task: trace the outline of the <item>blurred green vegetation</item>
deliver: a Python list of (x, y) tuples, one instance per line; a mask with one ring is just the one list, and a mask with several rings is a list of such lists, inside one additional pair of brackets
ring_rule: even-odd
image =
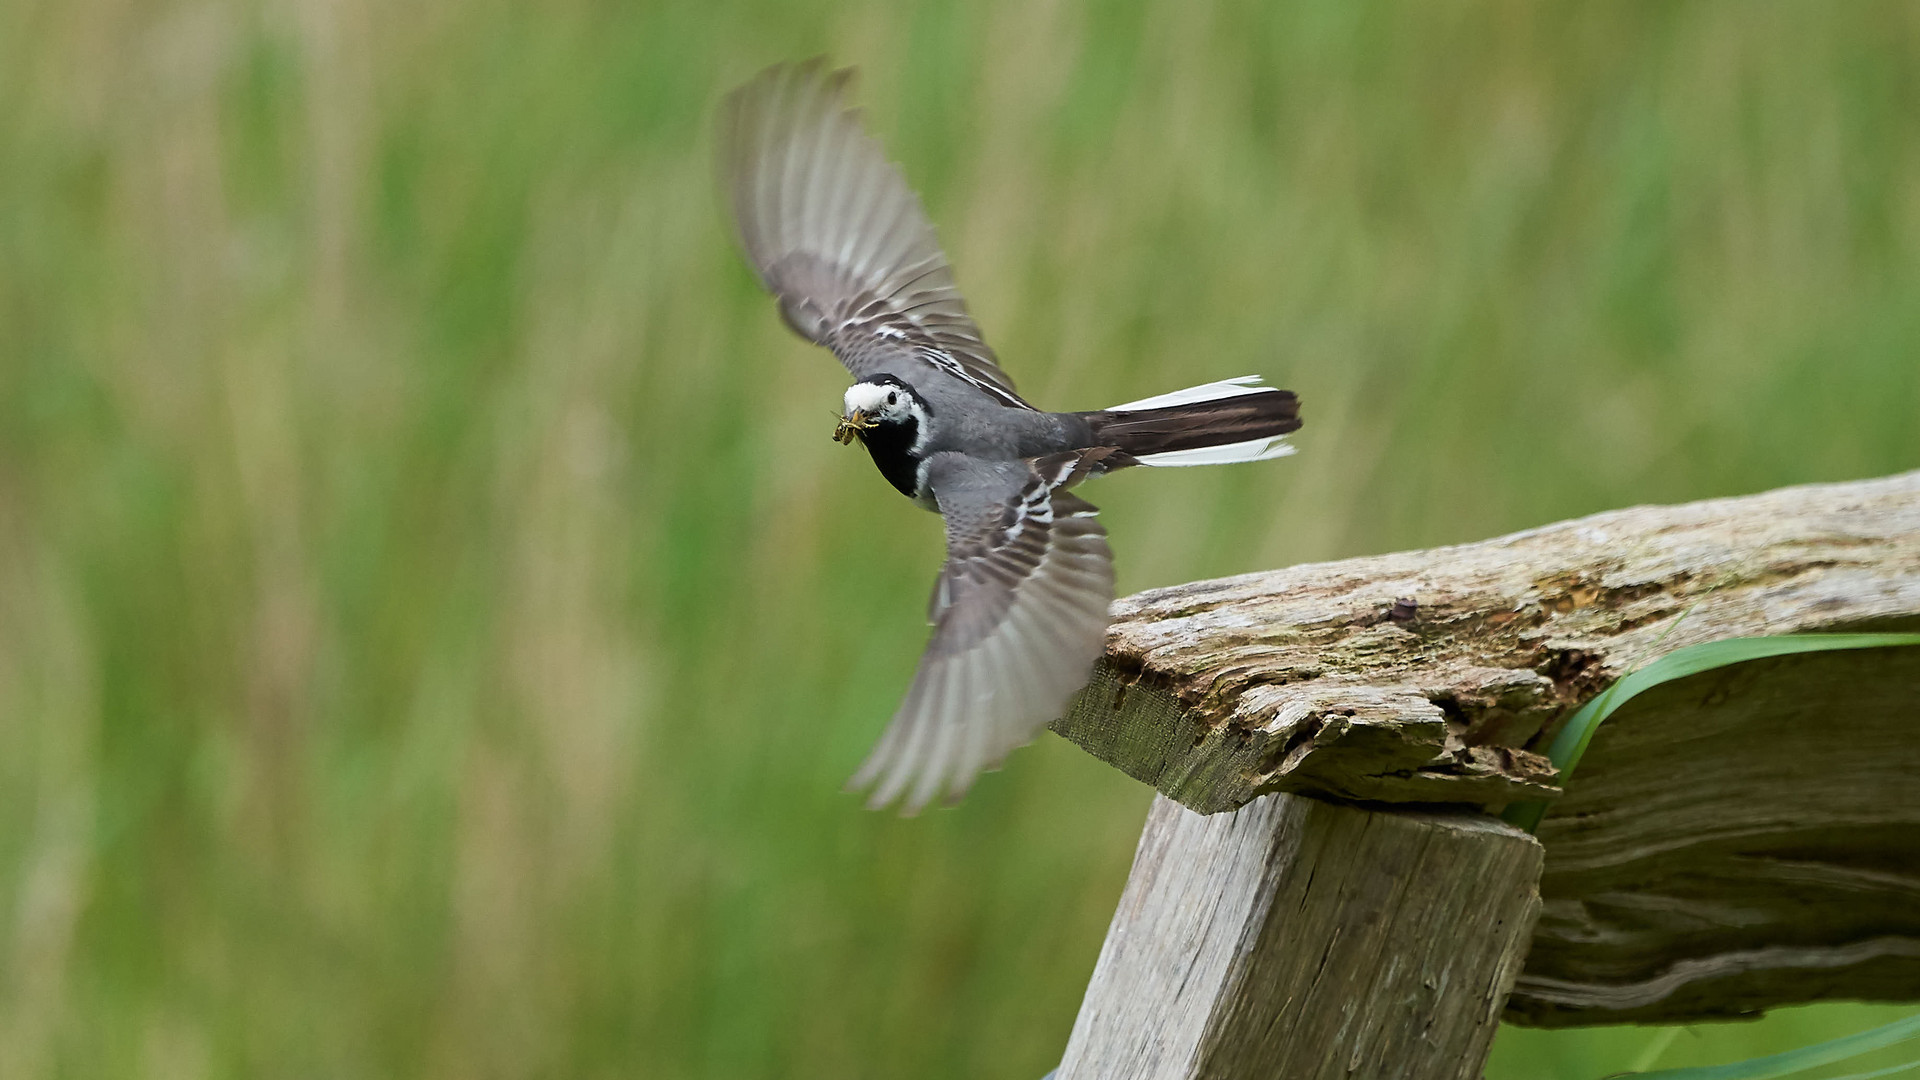
[[(1473, 539), (1593, 510), (1883, 474), (1920, 463), (1920, 9), (1911, 4), (1396, 5), (989, 2), (705, 3), (6, 0), (0, 4), (0, 1077), (1037, 1077), (1057, 1059), (1127, 867), (1149, 792), (1048, 736), (959, 806), (904, 822), (839, 793), (911, 675), (939, 529), (828, 437), (844, 374), (785, 332), (733, 249), (710, 184), (708, 126), (716, 96), (769, 62), (821, 52), (860, 66), (872, 123), (926, 197), (982, 325), (1034, 401), (1081, 409), (1252, 371), (1303, 394), (1301, 454), (1269, 465), (1116, 477), (1089, 490), (1114, 534), (1123, 590), (1311, 560)], [(1589, 1078), (1651, 1054), (1658, 1031), (1504, 1032), (1490, 1076)], [(1680, 1037), (1657, 1063), (1736, 1058), (1857, 1028), (1903, 1011), (1832, 1005)]]

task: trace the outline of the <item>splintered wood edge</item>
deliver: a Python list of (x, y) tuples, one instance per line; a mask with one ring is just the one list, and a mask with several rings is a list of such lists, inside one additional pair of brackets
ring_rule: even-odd
[(1231, 810), (1267, 792), (1298, 791), (1369, 802), (1467, 805), (1485, 808), (1561, 794), (1543, 750), (1561, 719), (1626, 672), (1687, 644), (1761, 634), (1920, 626), (1920, 470), (1884, 479), (1789, 488), (1754, 496), (1614, 511), (1468, 545), (1316, 564), (1150, 591), (1116, 601), (1105, 655), (1089, 684), (1053, 729), (1097, 757), (1202, 814)]
[(1551, 765), (1543, 755), (1513, 748), (1467, 746), (1450, 730), (1443, 709), (1411, 688), (1340, 687), (1339, 697), (1321, 709), (1308, 708), (1282, 732), (1208, 724), (1168, 691), (1124, 677), (1102, 661), (1088, 686), (1051, 729), (1108, 763), (1195, 811), (1212, 814), (1232, 810), (1265, 793), (1295, 791), (1354, 801), (1489, 805), (1560, 795)]

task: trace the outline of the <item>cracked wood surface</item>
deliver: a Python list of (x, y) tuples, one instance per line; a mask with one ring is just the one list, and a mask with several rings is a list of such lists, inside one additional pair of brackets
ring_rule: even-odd
[(1632, 700), (1600, 728), (1565, 796), (1541, 752), (1561, 719), (1620, 676), (1675, 648), (1732, 637), (1811, 631), (1920, 630), (1920, 471), (1877, 480), (1791, 488), (1750, 497), (1616, 511), (1470, 545), (1320, 564), (1142, 593), (1119, 602), (1100, 673), (1056, 731), (1203, 814), (1232, 810), (1270, 791), (1297, 791), (1368, 803), (1449, 804), (1494, 808), (1515, 799), (1556, 798), (1538, 832), (1546, 852), (1542, 915), (1507, 1009), (1508, 1020), (1543, 1025), (1662, 1022), (1755, 1013), (1776, 1005), (1834, 998), (1916, 1000), (1920, 986), (1920, 649), (1880, 649), (1760, 660), (1670, 683)]

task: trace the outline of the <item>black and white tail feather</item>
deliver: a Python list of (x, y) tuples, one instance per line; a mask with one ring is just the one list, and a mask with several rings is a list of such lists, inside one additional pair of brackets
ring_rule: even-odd
[(1295, 449), (1285, 437), (1300, 427), (1297, 398), (1293, 393), (1261, 385), (1260, 376), (1246, 376), (1205, 384), (1080, 415), (1091, 424), (1096, 441), (1126, 451), (1141, 465), (1167, 467), (1260, 461), (1292, 454)]
[[(741, 246), (791, 329), (834, 352), (861, 385), (885, 385), (873, 395), (850, 394), (839, 433), (862, 439), (887, 478), (922, 505), (935, 505), (945, 520), (947, 557), (930, 601), (931, 638), (901, 707), (850, 786), (871, 791), (871, 807), (901, 803), (910, 814), (939, 796), (957, 800), (977, 778), (1059, 715), (1088, 678), (1103, 646), (1114, 582), (1111, 552), (1094, 507), (1069, 490), (1085, 478), (1133, 465), (1182, 466), (1266, 460), (1293, 452), (1285, 437), (1300, 427), (1297, 399), (1250, 376), (1211, 383), (1093, 412), (1044, 414), (1021, 398), (974, 324), (920, 201), (844, 101), (851, 74), (815, 61), (771, 68), (728, 96), (720, 111), (719, 170)], [(895, 386), (909, 390), (913, 438), (867, 400), (890, 401)]]

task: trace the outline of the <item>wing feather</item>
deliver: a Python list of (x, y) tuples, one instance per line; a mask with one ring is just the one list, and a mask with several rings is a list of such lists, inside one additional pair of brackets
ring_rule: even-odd
[(929, 464), (929, 480), (947, 525), (949, 552), (929, 609), (936, 627), (910, 689), (892, 723), (849, 785), (873, 790), (868, 805), (881, 808), (905, 795), (905, 811), (913, 813), (941, 794), (957, 800), (982, 770), (994, 767), (1059, 714), (1086, 681), (1103, 645), (1113, 587), (1111, 556), (1093, 508), (1064, 489), (1088, 473), (1079, 463), (1090, 451), (1025, 462), (980, 462), (955, 454), (939, 454)]
[(783, 318), (800, 335), (832, 350), (854, 375), (864, 377), (903, 360), (919, 360), (1009, 406), (1027, 408), (972, 320), (919, 199), (863, 127), (859, 111), (844, 104), (852, 70), (829, 71), (819, 59), (800, 64), (774, 66), (729, 95), (722, 106), (718, 144), (720, 172), (740, 242), (763, 285), (778, 299)]
[(916, 777), (907, 801), (916, 808), (926, 805), (935, 795), (948, 786), (949, 777), (954, 768), (957, 745), (965, 730), (964, 716), (977, 713), (980, 682), (976, 669), (980, 654), (973, 652), (956, 657), (950, 664), (947, 689), (943, 696), (939, 723), (935, 726), (930, 752), (924, 766), (916, 770), (908, 768)]

